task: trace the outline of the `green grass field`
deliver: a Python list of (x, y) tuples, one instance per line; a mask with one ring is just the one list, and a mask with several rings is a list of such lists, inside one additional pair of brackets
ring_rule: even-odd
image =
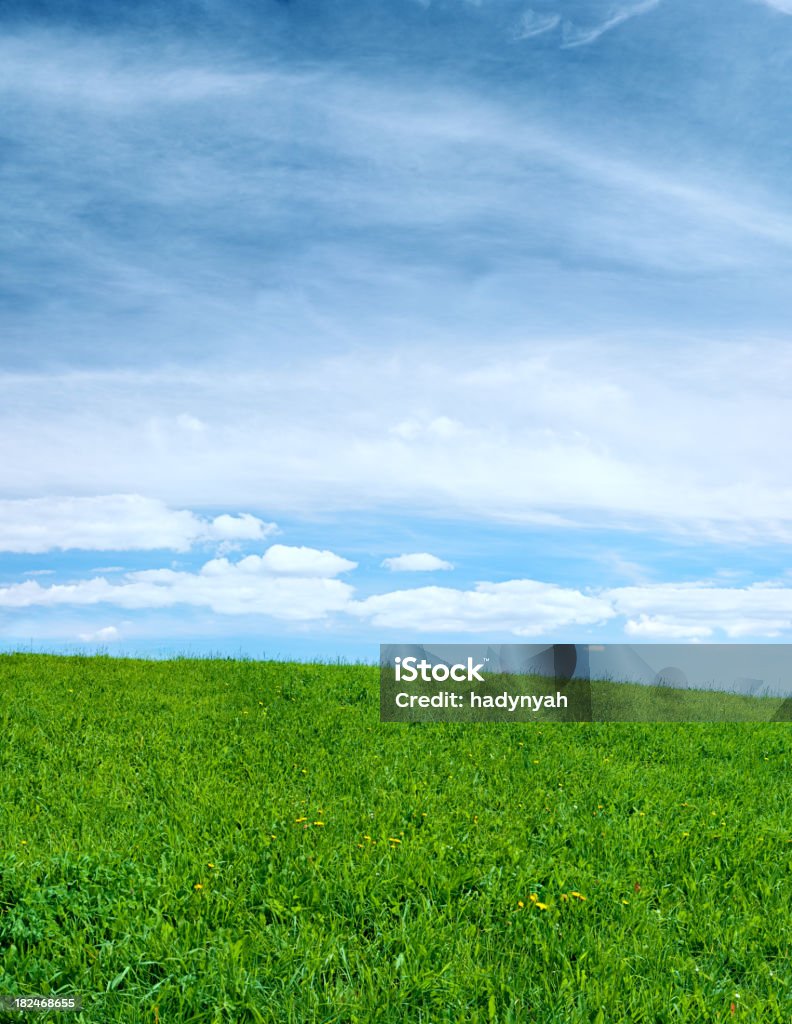
[(789, 793), (792, 738), (787, 723), (647, 724), (636, 723), (380, 724), (376, 668), (201, 660), (162, 662), (8, 654), (0, 658), (0, 993), (82, 995), (85, 1010), (59, 1018), (68, 1023), (318, 1022), (540, 1022), (608, 1024), (679, 1022), (792, 1022), (792, 800)]

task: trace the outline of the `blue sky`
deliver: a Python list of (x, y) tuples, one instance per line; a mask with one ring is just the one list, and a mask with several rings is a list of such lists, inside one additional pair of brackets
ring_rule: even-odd
[(390, 0), (386, 2), (74, 3), (6, 3), (0, 39), (2, 252), (0, 367), (0, 645), (163, 653), (188, 650), (370, 658), (381, 640), (788, 641), (792, 632), (792, 537), (791, 290), (792, 2), (784, 1), (574, 0)]

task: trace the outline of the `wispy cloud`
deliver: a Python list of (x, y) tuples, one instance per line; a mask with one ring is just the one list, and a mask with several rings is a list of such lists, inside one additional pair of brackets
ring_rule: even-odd
[(776, 10), (782, 13), (792, 15), (792, 0), (756, 0), (756, 2), (762, 3), (766, 6)]
[(515, 39), (529, 39), (543, 34), (557, 27), (561, 22), (561, 15), (554, 13), (542, 13), (530, 9), (521, 15), (514, 33)]
[[(207, 358), (221, 348), (232, 356), (254, 358), (266, 341), (260, 329), (301, 351), (401, 333), (492, 330), (501, 322), (531, 322), (552, 303), (569, 310), (568, 293), (586, 287), (585, 271), (607, 275), (576, 306), (585, 324), (598, 309), (610, 275), (640, 288), (659, 307), (687, 274), (697, 275), (685, 290), (684, 309), (693, 316), (710, 296), (729, 303), (731, 289), (700, 275), (735, 274), (738, 290), (752, 271), (767, 289), (792, 259), (792, 221), (784, 180), (775, 182), (766, 159), (758, 173), (690, 138), (681, 149), (686, 157), (670, 156), (656, 142), (665, 132), (678, 132), (678, 110), (669, 108), (661, 125), (599, 108), (579, 97), (574, 118), (558, 95), (482, 89), (478, 82), (433, 82), (431, 90), (412, 74), (353, 72), (330, 65), (297, 69), (274, 59), (262, 71), (188, 50), (181, 58), (68, 35), (34, 33), (7, 38), (0, 46), (7, 114), (5, 127), (16, 157), (4, 166), (5, 238), (15, 249), (9, 256), (10, 324), (41, 366), (51, 361), (174, 362)], [(627, 286), (611, 289), (619, 328), (637, 310)], [(201, 418), (187, 409), (174, 410), (174, 429), (200, 434)], [(25, 359), (22, 344), (4, 349), (4, 361)], [(40, 296), (41, 267), (47, 267), (48, 300)]]
[(624, 22), (642, 14), (646, 13), (658, 6), (662, 0), (643, 0), (637, 3), (618, 5), (611, 8), (611, 13), (602, 21), (594, 25), (584, 26), (568, 20), (563, 23), (563, 45), (568, 48), (586, 45), (596, 41), (601, 36)]

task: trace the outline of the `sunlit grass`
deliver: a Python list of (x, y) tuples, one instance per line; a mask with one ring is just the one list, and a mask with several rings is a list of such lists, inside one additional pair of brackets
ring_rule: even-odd
[(788, 724), (380, 724), (376, 668), (190, 659), (166, 662), (14, 655), (0, 659), (0, 993), (81, 994), (87, 1009), (65, 1021), (165, 1022), (590, 1022), (791, 1021), (792, 847)]

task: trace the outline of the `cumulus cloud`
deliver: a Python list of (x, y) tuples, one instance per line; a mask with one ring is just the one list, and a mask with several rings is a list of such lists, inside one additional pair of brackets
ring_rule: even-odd
[[(279, 621), (314, 622), (337, 616), (357, 619), (379, 629), (396, 629), (418, 633), (490, 634), (503, 633), (532, 638), (548, 637), (562, 629), (621, 628), (626, 637), (651, 641), (773, 638), (792, 633), (792, 587), (771, 581), (742, 586), (725, 586), (721, 581), (651, 584), (585, 590), (529, 579), (477, 583), (471, 588), (428, 586), (396, 590), (358, 598), (353, 586), (334, 577), (355, 568), (356, 563), (326, 550), (275, 545), (261, 556), (247, 556), (234, 563), (226, 558), (210, 559), (196, 572), (164, 568), (128, 572), (112, 581), (100, 576), (44, 586), (34, 578), (0, 587), (0, 611), (110, 605), (128, 610), (159, 610), (181, 606), (207, 609), (226, 616), (262, 615)], [(114, 640), (112, 633), (85, 632), (93, 640)]]
[[(311, 567), (308, 557), (303, 556), (308, 576), (279, 575), (268, 568), (264, 559), (253, 557), (234, 563), (225, 558), (210, 560), (198, 573), (169, 569), (151, 569), (128, 573), (116, 583), (100, 577), (44, 587), (32, 580), (0, 588), (0, 608), (13, 609), (40, 607), (111, 605), (130, 610), (161, 609), (182, 605), (209, 609), (223, 615), (264, 615), (277, 620), (308, 621), (322, 619), (331, 611), (337, 612), (346, 609), (353, 595), (353, 587), (327, 576), (328, 572), (341, 570), (328, 559), (317, 559)], [(327, 556), (330, 552), (314, 552), (318, 556)]]
[(142, 550), (167, 549), (183, 551), (202, 541), (227, 540), (261, 540), (277, 528), (250, 514), (230, 515), (225, 513), (209, 520), (188, 510), (171, 509), (163, 501), (134, 494), (116, 494), (91, 497), (58, 497), (0, 500), (0, 551), (35, 554), (59, 549), (106, 550)]
[(496, 631), (507, 631), (519, 636), (541, 636), (563, 627), (605, 622), (615, 614), (609, 603), (598, 596), (587, 595), (578, 590), (532, 580), (515, 580), (502, 583), (480, 582), (471, 591), (433, 586), (399, 591), (372, 596), (357, 604), (355, 611), (377, 627), (403, 629), (423, 633), (440, 632), (490, 633)]
[[(263, 574), (276, 574), (323, 578), (333, 577), (356, 568), (356, 563), (327, 550), (320, 550), (308, 547), (298, 547), (276, 544), (269, 547), (262, 556), (250, 555), (235, 563), (233, 567), (236, 572), (254, 575)], [(226, 558), (212, 560), (205, 564), (202, 570), (203, 575), (224, 575), (232, 566)]]
[(205, 524), (202, 539), (219, 540), (241, 540), (249, 541), (262, 539), (276, 530), (275, 524), (264, 522), (260, 519), (248, 513), (242, 513), (237, 515), (223, 514), (217, 516)]
[(382, 566), (393, 571), (419, 572), (434, 571), (449, 571), (454, 568), (453, 564), (429, 553), (410, 553), (383, 559)]

